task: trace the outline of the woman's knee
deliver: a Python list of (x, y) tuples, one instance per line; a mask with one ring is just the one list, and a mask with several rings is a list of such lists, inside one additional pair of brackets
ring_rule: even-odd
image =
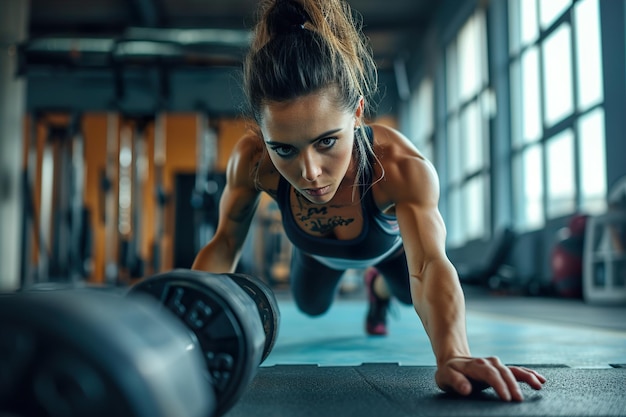
[(294, 301), (298, 309), (305, 314), (311, 316), (318, 316), (327, 312), (332, 304), (336, 287), (341, 277), (343, 272), (330, 269), (315, 259), (306, 255), (298, 250), (294, 250), (291, 268), (291, 288)]
[(294, 295), (294, 300), (297, 308), (303, 313), (309, 316), (318, 316), (322, 315), (328, 311), (330, 307), (331, 303), (313, 299), (309, 295), (309, 297), (302, 296), (300, 297)]

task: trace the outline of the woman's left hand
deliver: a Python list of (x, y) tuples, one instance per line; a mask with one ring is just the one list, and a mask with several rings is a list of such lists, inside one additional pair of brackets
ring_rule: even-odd
[(444, 391), (457, 393), (461, 395), (468, 395), (474, 391), (493, 387), (498, 396), (505, 401), (524, 401), (518, 382), (524, 382), (534, 389), (539, 390), (546, 381), (545, 377), (533, 370), (524, 367), (514, 366), (506, 366), (496, 357), (483, 358), (459, 357), (449, 360), (437, 368), (435, 376), (436, 383)]

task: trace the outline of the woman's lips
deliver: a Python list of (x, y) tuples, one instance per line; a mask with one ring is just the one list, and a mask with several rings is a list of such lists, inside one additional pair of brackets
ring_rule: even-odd
[(330, 186), (324, 186), (326, 187), (304, 189), (303, 191), (307, 194), (314, 197), (321, 196), (328, 192), (330, 188)]

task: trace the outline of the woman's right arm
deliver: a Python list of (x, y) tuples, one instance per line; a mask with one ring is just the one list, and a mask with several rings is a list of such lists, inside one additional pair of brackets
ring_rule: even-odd
[(255, 168), (262, 150), (259, 145), (259, 140), (251, 133), (239, 140), (232, 153), (229, 160), (226, 173), (226, 185), (220, 200), (218, 225), (214, 236), (197, 254), (191, 269), (217, 273), (234, 272), (238, 261), (256, 209), (259, 202), (260, 192), (256, 189), (253, 176)]

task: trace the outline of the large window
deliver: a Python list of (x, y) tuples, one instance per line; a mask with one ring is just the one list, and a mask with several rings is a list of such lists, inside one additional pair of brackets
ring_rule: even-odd
[(547, 220), (571, 214), (578, 210), (593, 214), (605, 208), (606, 182), (602, 67), (598, 0), (509, 0), (509, 52), (510, 62), (512, 158), (514, 194), (514, 216), (516, 227), (521, 230), (530, 230), (542, 227)]
[(448, 224), (448, 245), (459, 246), (470, 240), (482, 237), (489, 233), (490, 206), (489, 202), (490, 192), (489, 140), (490, 96), (487, 57), (486, 28), (484, 12), (479, 9), (463, 26), (455, 38), (446, 48), (445, 64), (446, 106), (445, 123), (447, 143), (446, 163), (447, 175), (443, 189), (447, 199), (446, 223)]
[(422, 79), (417, 90), (412, 95), (409, 108), (410, 114), (410, 137), (422, 154), (428, 159), (434, 163), (434, 96), (433, 83), (430, 77)]

